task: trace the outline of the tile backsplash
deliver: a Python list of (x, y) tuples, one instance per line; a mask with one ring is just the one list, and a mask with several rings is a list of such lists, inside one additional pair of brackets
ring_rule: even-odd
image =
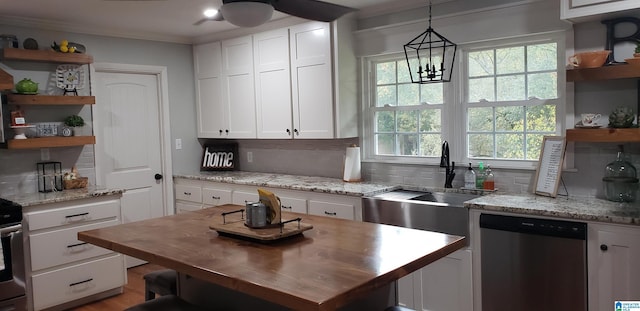
[[(42, 157), (43, 152), (39, 149), (14, 150), (0, 149), (0, 197), (10, 195), (21, 193), (33, 193), (38, 192), (37, 175), (37, 171), (36, 166), (38, 162), (43, 162)], [(57, 161), (62, 163), (62, 172), (68, 172), (75, 165), (78, 170), (80, 175), (89, 178), (89, 184), (95, 185), (95, 170), (94, 151), (93, 145), (80, 147), (45, 148), (49, 150), (49, 161)]]

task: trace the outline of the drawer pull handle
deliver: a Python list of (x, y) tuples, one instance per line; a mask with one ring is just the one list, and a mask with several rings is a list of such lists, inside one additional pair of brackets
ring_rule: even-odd
[(219, 200), (222, 198), (219, 196), (212, 196), (212, 199)]
[(92, 278), (82, 281), (69, 284), (70, 288), (71, 287), (82, 284), (87, 283), (93, 281), (93, 278)]
[(71, 248), (79, 246), (82, 246), (87, 244), (89, 243), (83, 242), (82, 243), (72, 244), (73, 245), (68, 245), (67, 248)]
[(192, 194), (189, 192), (183, 192), (185, 196), (186, 195), (190, 196)]
[(600, 248), (602, 251), (606, 251), (608, 250), (608, 246), (606, 244), (602, 244), (601, 246), (600, 244)]
[(335, 216), (338, 214), (335, 212), (330, 212), (324, 211), (325, 214), (331, 216)]
[(89, 215), (89, 212), (87, 212), (83, 213), (77, 214), (65, 216), (65, 218), (71, 218), (85, 216)]
[(288, 206), (282, 205), (281, 207), (284, 209), (292, 209), (292, 206)]

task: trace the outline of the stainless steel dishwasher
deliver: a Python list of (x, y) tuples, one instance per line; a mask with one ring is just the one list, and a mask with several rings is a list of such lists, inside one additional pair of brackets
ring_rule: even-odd
[(531, 311), (544, 311), (567, 310), (580, 311), (587, 310), (587, 251), (586, 242), (587, 228), (585, 223), (544, 219), (488, 214), (480, 214), (482, 294), (482, 309), (494, 311), (508, 310)]

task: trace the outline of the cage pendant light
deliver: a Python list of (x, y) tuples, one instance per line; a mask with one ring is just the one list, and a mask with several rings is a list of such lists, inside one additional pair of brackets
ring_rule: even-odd
[[(457, 45), (435, 31), (431, 26), (431, 10), (432, 4), (429, 0), (429, 13), (428, 26), (427, 30), (416, 37), (408, 43), (404, 45), (404, 51), (412, 83), (428, 84), (429, 83), (448, 82), (451, 80)], [(417, 60), (412, 66), (412, 58)]]

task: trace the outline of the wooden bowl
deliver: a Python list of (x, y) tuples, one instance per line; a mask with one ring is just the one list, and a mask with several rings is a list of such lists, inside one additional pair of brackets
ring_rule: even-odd
[(595, 68), (600, 67), (604, 65), (608, 57), (611, 52), (610, 50), (603, 50), (601, 51), (596, 51), (577, 53), (569, 58), (569, 63), (573, 66), (577, 68)]

